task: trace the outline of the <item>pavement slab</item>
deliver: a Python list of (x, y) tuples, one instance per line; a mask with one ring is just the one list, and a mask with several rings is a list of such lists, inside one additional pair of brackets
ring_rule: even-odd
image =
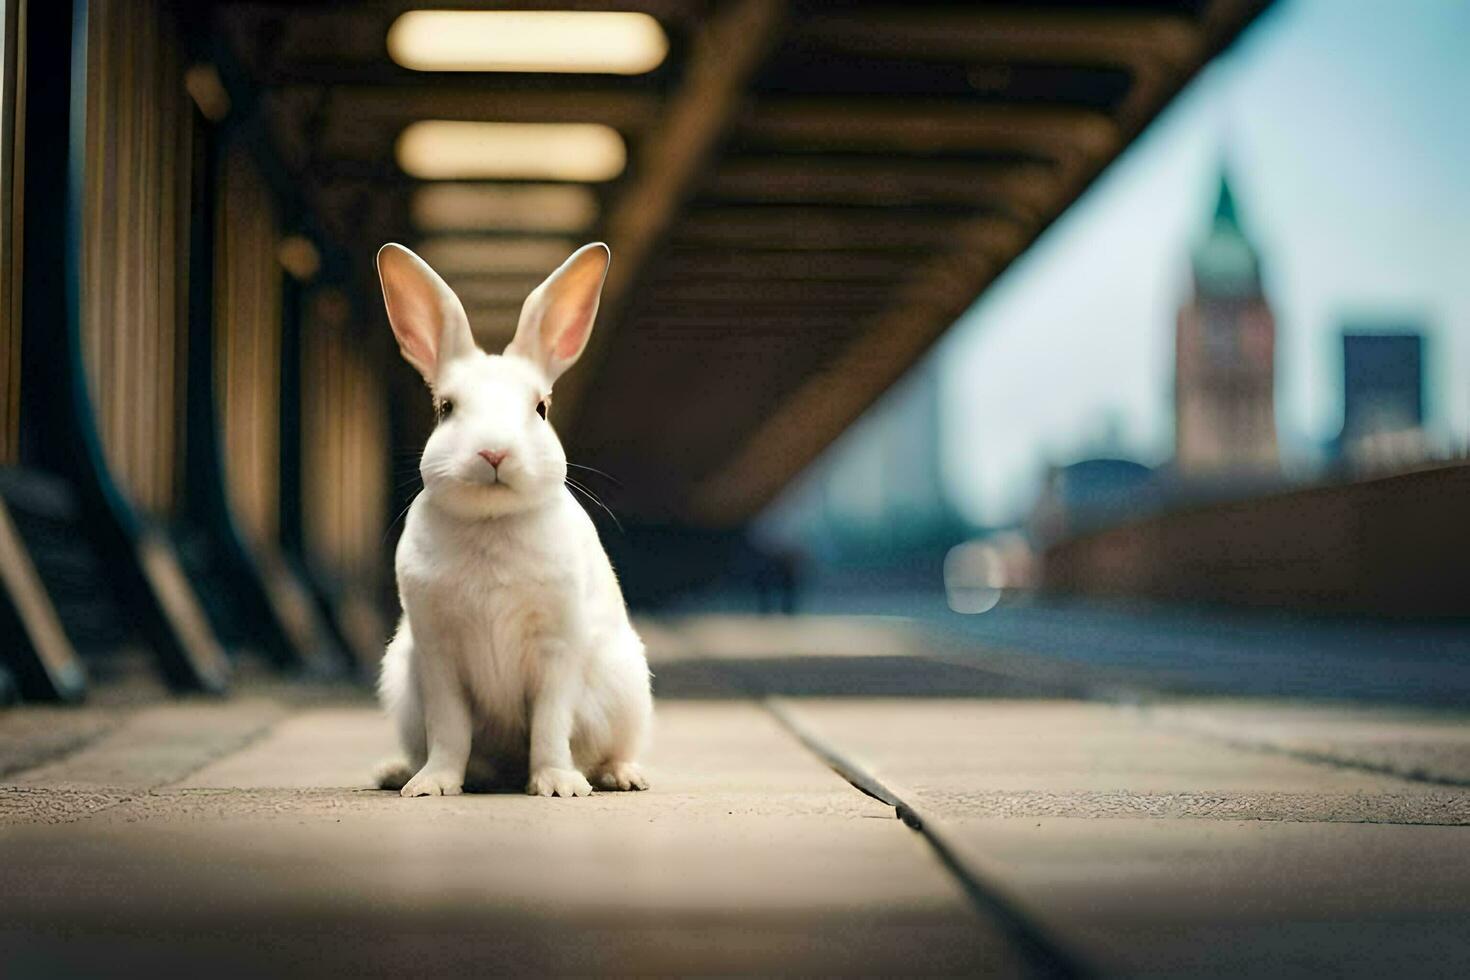
[(7, 778), (8, 786), (54, 790), (146, 790), (180, 779), (215, 758), (239, 748), (265, 733), (286, 711), (285, 707), (264, 698), (242, 698), (224, 702), (201, 700), (162, 703), (130, 713), (118, 724), (78, 750)]
[(1463, 827), (1227, 820), (1148, 820), (1105, 818), (981, 818), (949, 816), (939, 822), (967, 866), (1002, 889), (1101, 974), (1120, 976), (1462, 977), (1470, 974), (1470, 832)]
[[(1107, 975), (1460, 976), (1470, 966), (1470, 791), (1244, 747), (1157, 721), (1154, 713), (1108, 704), (807, 700), (780, 704), (808, 736), (912, 806), (926, 829), (977, 881), (1011, 904), (1070, 955)], [(1334, 727), (1350, 730), (1353, 710), (1344, 708)]]
[[(154, 747), (167, 764), (118, 769), (116, 742), (26, 775), (10, 791), (32, 793), (47, 779), (146, 786), (65, 827), (35, 819), (0, 827), (0, 947), (8, 951), (7, 976), (55, 976), (58, 971), (142, 974), (212, 964), (210, 972), (244, 976), (316, 973), (581, 972), (909, 973), (1021, 975), (1025, 965), (1003, 932), (980, 916), (941, 865), (886, 807), (861, 795), (819, 762), (757, 706), (736, 702), (673, 702), (661, 706), (651, 792), (555, 801), (503, 793), (413, 800), (365, 788), (372, 766), (392, 747), (387, 724), (372, 707), (320, 707), (275, 717), (263, 732), (233, 722), (219, 727), (251, 736), (197, 765)], [(132, 733), (137, 741), (166, 723), (156, 716)]]
[(1159, 706), (1151, 712), (1156, 723), (1219, 738), (1233, 743), (1311, 759), (1315, 761), (1399, 775), (1417, 781), (1470, 787), (1470, 727), (1463, 713), (1394, 707), (1244, 702), (1189, 702)]
[(925, 703), (901, 700), (786, 700), (786, 703), (822, 735), (885, 778), (907, 786), (917, 805), (953, 793), (977, 791), (1100, 794), (1123, 792), (1143, 795), (1265, 793), (1418, 793), (1415, 784), (1388, 775), (1341, 769), (1277, 754), (1252, 751), (1202, 735), (1152, 723), (1149, 714), (1129, 706), (1073, 701), (1009, 701), (953, 700)]

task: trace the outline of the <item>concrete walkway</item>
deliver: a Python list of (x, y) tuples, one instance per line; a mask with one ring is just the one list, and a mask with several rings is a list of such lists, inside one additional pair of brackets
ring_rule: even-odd
[(1244, 702), (1102, 703), (1067, 697), (1072, 680), (1009, 658), (958, 667), (926, 657), (922, 640), (884, 623), (702, 620), (649, 628), (661, 698), (651, 792), (557, 801), (505, 795), (407, 800), (366, 788), (372, 764), (393, 751), (387, 726), (361, 695), (305, 697), (302, 692), (71, 711), (29, 708), (0, 713), (0, 889), (0, 943), (7, 977), (198, 972), (229, 976), (535, 973), (735, 973), (1071, 975), (1467, 975), (1470, 957), (1470, 737), (1461, 717), (1439, 713)]

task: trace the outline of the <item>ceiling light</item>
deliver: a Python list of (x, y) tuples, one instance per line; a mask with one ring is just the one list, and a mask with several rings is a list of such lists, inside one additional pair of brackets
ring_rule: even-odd
[(422, 71), (475, 71), (643, 74), (658, 66), (667, 55), (668, 41), (658, 22), (648, 14), (630, 12), (417, 10), (404, 13), (392, 25), (387, 36), (388, 53), (399, 66)]
[(441, 184), (421, 187), (413, 193), (411, 208), (414, 224), (424, 231), (500, 231), (577, 232), (589, 227), (597, 218), (598, 204), (591, 189), (577, 185), (537, 184), (478, 185), (468, 184)]
[(570, 240), (528, 237), (456, 236), (438, 236), (421, 241), (416, 249), (421, 258), (445, 277), (509, 273), (530, 273), (545, 276), (561, 264), (577, 246)]
[(626, 163), (626, 147), (618, 132), (607, 125), (588, 123), (513, 123), (429, 120), (412, 123), (400, 135), (396, 146), (398, 164), (410, 175), (424, 179), (543, 179), (573, 181), (604, 181), (620, 175)]

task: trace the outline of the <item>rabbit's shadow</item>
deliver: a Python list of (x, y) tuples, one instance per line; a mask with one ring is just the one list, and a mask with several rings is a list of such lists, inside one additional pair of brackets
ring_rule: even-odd
[(464, 793), (476, 795), (524, 795), (530, 776), (529, 767), (521, 766), (502, 770), (498, 768), (494, 775), (488, 777), (482, 774), (468, 773), (463, 785)]

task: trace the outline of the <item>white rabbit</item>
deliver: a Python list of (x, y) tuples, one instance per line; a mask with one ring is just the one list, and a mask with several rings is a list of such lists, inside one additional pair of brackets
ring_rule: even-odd
[(620, 588), (592, 522), (564, 484), (568, 471), (564, 451), (546, 415), (553, 382), (581, 356), (593, 326), (611, 254), (600, 242), (578, 250), (526, 299), (514, 338), (499, 357), (476, 347), (463, 306), (448, 285), (416, 254), (397, 244), (384, 245), (376, 257), (388, 315), (403, 356), (424, 375), (440, 418), (423, 451), (420, 467), (424, 488), (408, 511), (395, 562), (403, 618), (384, 655), (379, 686), (380, 700), (396, 722), (408, 763), (384, 767), (378, 783), (407, 797), (460, 794), (468, 771), (473, 784), (528, 772), (528, 794), (567, 797), (589, 795), (593, 787), (643, 790), (649, 785), (636, 760), (653, 720), (650, 677), (643, 644), (630, 623)]

